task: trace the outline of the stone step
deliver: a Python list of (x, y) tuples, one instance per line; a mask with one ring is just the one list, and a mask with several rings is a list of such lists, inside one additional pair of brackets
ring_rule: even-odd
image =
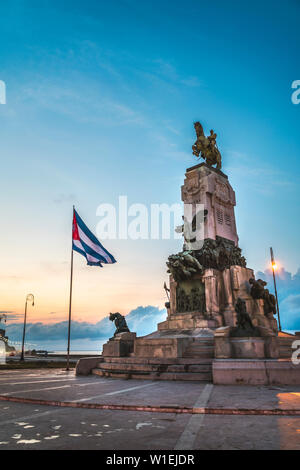
[(283, 337), (279, 337), (279, 344), (284, 346), (285, 345), (290, 345), (297, 339), (296, 337), (288, 338)]
[(193, 341), (192, 341), (188, 344), (191, 345), (208, 346), (212, 346), (214, 345), (214, 341), (203, 341), (195, 340)]
[(206, 346), (196, 345), (192, 344), (187, 347), (188, 350), (203, 351), (209, 351), (214, 350), (214, 346), (213, 345), (211, 346)]
[(209, 345), (198, 341), (193, 341), (195, 342), (190, 343), (184, 352), (183, 357), (186, 358), (190, 357), (201, 358), (213, 358), (214, 356), (214, 345), (212, 341), (211, 341)]
[[(197, 358), (197, 353), (193, 352), (185, 352), (184, 354), (184, 358)], [(212, 358), (214, 357), (213, 353), (201, 353), (200, 355), (199, 353), (199, 358)]]
[[(129, 371), (139, 371), (148, 373), (149, 372), (157, 371), (159, 370), (161, 366), (159, 364), (155, 365), (145, 364), (135, 364), (133, 363), (129, 364), (123, 363), (124, 364), (116, 363), (101, 363), (99, 368), (102, 370), (107, 370), (116, 371), (120, 370)], [(163, 366), (166, 368), (169, 366)]]
[(213, 349), (209, 350), (197, 349), (186, 349), (183, 354), (183, 357), (186, 357), (186, 354), (196, 354), (196, 356), (199, 356), (199, 358), (204, 357), (213, 357), (214, 353), (214, 351)]
[(133, 364), (191, 364), (211, 364), (213, 358), (156, 358), (130, 357), (104, 357), (99, 362), (100, 366), (103, 362), (108, 363), (117, 363), (124, 364), (122, 363)]
[(285, 352), (279, 351), (279, 358), (282, 359), (290, 359), (292, 354), (291, 352)]
[(192, 339), (189, 344), (207, 345), (212, 345), (214, 344), (214, 340), (200, 340)]
[(279, 348), (279, 357), (282, 358), (291, 358), (293, 351), (291, 348), (285, 349)]
[(137, 373), (176, 372), (180, 373), (187, 372), (211, 372), (212, 367), (211, 364), (175, 364), (171, 365), (155, 364), (150, 365), (148, 364), (134, 364), (122, 363), (124, 364), (116, 363), (102, 363), (96, 368), (103, 371), (114, 372), (128, 372)]
[(92, 374), (103, 377), (107, 377), (133, 379), (166, 380), (174, 380), (191, 381), (212, 382), (212, 372), (183, 372), (179, 373), (173, 372), (164, 372), (160, 373), (156, 372), (150, 373), (145, 373), (133, 371), (107, 371), (97, 368), (92, 370)]
[(279, 337), (279, 357), (282, 358), (291, 358), (293, 352), (292, 345), (296, 338), (294, 337)]
[(212, 373), (210, 372), (186, 373), (177, 373), (165, 372), (167, 373), (163, 373), (158, 377), (156, 377), (156, 379), (163, 380), (174, 380), (193, 381), (197, 381), (212, 382)]

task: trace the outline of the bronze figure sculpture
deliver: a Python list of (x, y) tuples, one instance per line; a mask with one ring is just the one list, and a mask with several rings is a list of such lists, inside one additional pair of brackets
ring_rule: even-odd
[(192, 251), (185, 251), (174, 255), (170, 255), (167, 264), (168, 270), (167, 272), (172, 274), (173, 278), (177, 281), (186, 279), (191, 278), (193, 274), (198, 273), (202, 273), (202, 267), (200, 263), (197, 259)]
[(256, 280), (254, 278), (250, 278), (249, 281), (250, 286), (251, 284), (250, 295), (255, 299), (263, 299), (265, 294), (265, 289), (264, 289), (267, 284), (266, 282), (260, 279)]
[(196, 141), (192, 147), (193, 153), (196, 157), (202, 157), (206, 161), (207, 165), (211, 166), (216, 164), (216, 169), (221, 169), (221, 155), (218, 149), (216, 141), (217, 135), (212, 129), (210, 132), (210, 134), (207, 138), (204, 133), (203, 128), (200, 122), (195, 122), (194, 125), (197, 137)]
[(114, 334), (114, 336), (115, 336), (120, 333), (126, 332), (130, 332), (126, 322), (125, 317), (118, 312), (114, 313), (110, 313), (109, 317), (109, 321), (110, 320), (115, 322), (116, 330)]
[(249, 314), (247, 313), (246, 309), (246, 305), (245, 301), (240, 298), (238, 298), (235, 306), (235, 310), (237, 314), (237, 327), (243, 329), (253, 329), (254, 327), (252, 323), (252, 321)]
[(267, 317), (269, 314), (274, 315), (275, 315), (277, 311), (276, 306), (276, 300), (274, 295), (270, 293), (268, 289), (265, 289), (267, 282), (260, 279), (256, 281), (253, 277), (249, 279), (249, 284), (251, 285), (250, 294), (254, 299), (263, 299), (264, 301), (264, 313)]
[(230, 336), (235, 337), (257, 337), (261, 336), (259, 329), (253, 325), (251, 318), (246, 309), (246, 303), (242, 298), (238, 298), (235, 306), (235, 310), (237, 314), (237, 323), (236, 327), (232, 328)]
[(171, 274), (176, 282), (192, 278), (195, 273), (199, 274), (203, 273), (203, 270), (212, 268), (217, 269), (222, 271), (227, 268), (238, 265), (239, 266), (246, 267), (246, 261), (241, 253), (241, 249), (232, 243), (225, 243), (222, 239), (218, 238), (217, 240), (207, 239), (205, 240), (202, 248), (196, 251), (188, 250), (169, 256), (167, 263), (168, 270), (167, 272)]
[(276, 299), (274, 295), (270, 293), (268, 289), (265, 289), (264, 302), (264, 314), (268, 317), (270, 313), (272, 318), (272, 315), (276, 315), (277, 310), (276, 307)]

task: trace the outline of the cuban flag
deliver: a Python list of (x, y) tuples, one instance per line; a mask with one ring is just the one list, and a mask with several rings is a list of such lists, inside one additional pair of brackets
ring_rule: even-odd
[(73, 214), (72, 245), (72, 249), (85, 256), (88, 265), (97, 266), (102, 267), (102, 263), (105, 264), (111, 264), (117, 262), (114, 258), (103, 246), (99, 241), (92, 233), (84, 223), (74, 208)]

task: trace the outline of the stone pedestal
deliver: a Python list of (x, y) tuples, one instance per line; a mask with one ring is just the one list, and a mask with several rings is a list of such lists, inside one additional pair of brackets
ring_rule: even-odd
[(120, 357), (129, 356), (129, 354), (133, 352), (134, 348), (134, 342), (136, 339), (136, 333), (124, 332), (125, 333), (120, 333), (110, 339), (107, 343), (103, 345), (103, 351), (101, 355), (111, 357)]
[(261, 327), (256, 327), (261, 337), (232, 337), (231, 335), (234, 330), (231, 326), (217, 328), (214, 333), (215, 353), (215, 358), (220, 359), (231, 359), (235, 358), (246, 359), (262, 359), (264, 358), (275, 359), (279, 357), (279, 346), (278, 339), (273, 331), (269, 328)]
[(158, 324), (158, 331), (169, 330), (193, 330), (196, 328), (217, 328), (218, 326), (216, 319), (212, 318), (205, 318), (198, 312), (188, 312), (183, 314), (178, 314), (170, 316), (167, 320)]
[(264, 339), (257, 337), (246, 337), (244, 338), (241, 337), (237, 338), (230, 338), (230, 341), (232, 349), (232, 353), (234, 358), (247, 359), (261, 359), (265, 358), (265, 344)]
[(278, 336), (278, 324), (276, 319), (273, 314), (270, 314), (267, 316), (270, 327), (276, 336), (277, 334)]
[(227, 327), (221, 327), (216, 330), (214, 334), (215, 356), (215, 358), (221, 359), (225, 359), (233, 357), (232, 356), (232, 349), (231, 344), (229, 338), (231, 327), (229, 326), (225, 326)]
[(264, 327), (258, 326), (262, 339), (263, 337), (265, 348), (265, 357), (268, 358), (272, 358), (274, 359), (279, 358), (279, 340), (277, 335), (273, 330), (268, 327)]
[[(193, 214), (196, 214), (198, 205), (202, 204), (207, 212), (206, 219), (204, 226), (198, 229), (201, 230), (201, 238), (207, 239), (208, 238), (215, 240), (217, 236), (231, 240), (237, 247), (238, 241), (234, 211), (234, 206), (236, 205), (235, 194), (228, 180), (228, 177), (221, 171), (209, 166), (205, 162), (187, 169), (183, 186), (182, 187), (182, 201), (186, 204), (193, 204)], [(187, 205), (185, 210), (190, 211), (190, 209)], [(186, 246), (187, 249), (193, 249), (192, 247)], [(196, 233), (196, 240), (200, 239)], [(184, 215), (189, 219), (189, 214)]]
[(170, 337), (165, 336), (152, 337), (148, 336), (148, 337), (139, 338), (135, 341), (134, 346), (134, 356), (144, 358), (161, 358), (162, 360), (168, 358), (181, 358), (183, 354), (191, 340), (189, 336), (182, 335), (182, 337), (172, 337), (170, 334)]
[[(225, 269), (222, 274), (223, 274), (223, 290), (224, 294), (225, 306), (223, 313), (225, 324), (232, 327), (236, 325), (237, 315), (234, 308), (234, 297), (233, 293), (234, 289), (233, 288), (234, 286), (232, 280), (231, 269)], [(238, 290), (238, 285), (237, 283), (235, 290)]]
[(218, 280), (219, 274), (216, 270), (210, 269), (206, 269), (204, 272), (203, 278), (205, 285), (206, 312), (208, 316), (216, 321), (216, 325), (220, 327), (223, 323), (222, 315), (221, 317), (220, 313), (220, 305), (218, 295)]

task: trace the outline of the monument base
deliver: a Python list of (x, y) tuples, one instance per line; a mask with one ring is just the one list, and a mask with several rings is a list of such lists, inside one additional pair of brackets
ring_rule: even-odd
[(286, 359), (273, 360), (271, 359), (266, 360), (248, 359), (215, 359), (212, 364), (213, 380), (213, 384), (226, 385), (300, 385), (300, 366), (294, 365), (290, 360)]
[(260, 336), (233, 336), (235, 328), (228, 326), (216, 329), (214, 334), (215, 356), (216, 359), (229, 359), (233, 358), (250, 359), (278, 358), (280, 353), (279, 352), (280, 345), (279, 340), (270, 328), (260, 327), (256, 327), (255, 330)]
[(137, 379), (187, 381), (212, 382), (212, 358), (201, 358), (203, 359), (195, 358), (141, 358), (133, 356), (132, 357), (116, 358), (109, 357), (103, 358), (100, 362), (98, 359), (98, 365), (91, 368), (90, 372), (94, 375), (105, 377), (129, 379)]
[(122, 349), (126, 340), (122, 336), (116, 339), (112, 338), (105, 346), (102, 356), (91, 358), (83, 358), (78, 361), (76, 368), (76, 375), (86, 375), (90, 373), (98, 376), (131, 379), (169, 380), (211, 382), (218, 384), (243, 384), (254, 385), (281, 384), (300, 384), (300, 365), (293, 365), (290, 359), (293, 351), (292, 344), (299, 336), (279, 332), (279, 336), (263, 336), (266, 332), (261, 328), (261, 337), (238, 338), (229, 336), (231, 327), (223, 327), (216, 330), (201, 328), (193, 330), (159, 330), (147, 336), (134, 339), (134, 348), (132, 352), (127, 349)]
[(213, 354), (213, 345), (214, 331), (208, 328), (204, 328), (182, 329), (183, 328), (169, 329), (161, 329), (145, 337), (137, 338), (134, 344), (134, 356), (138, 357), (153, 358), (181, 358), (188, 354), (192, 347), (196, 357), (207, 357), (208, 353), (212, 358)]

